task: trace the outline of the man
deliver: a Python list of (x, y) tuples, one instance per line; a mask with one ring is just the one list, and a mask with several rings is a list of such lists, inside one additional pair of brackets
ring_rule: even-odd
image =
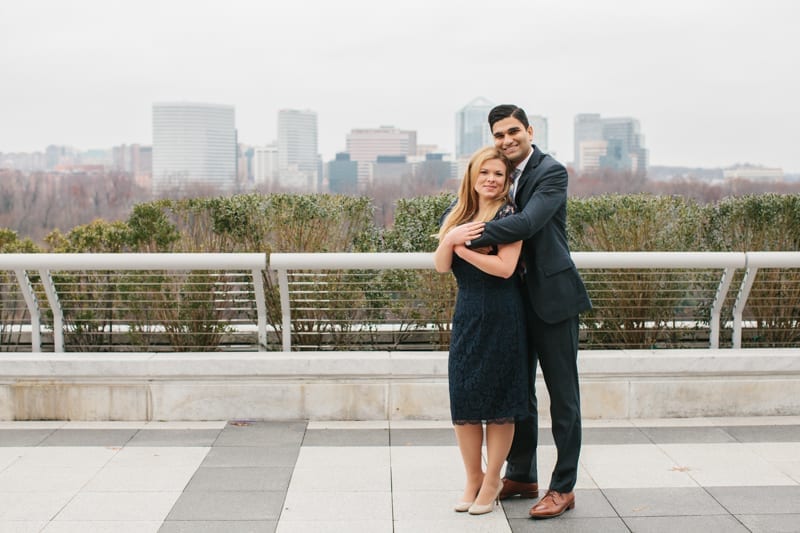
[(530, 417), (516, 423), (512, 447), (507, 459), (506, 476), (500, 499), (515, 496), (538, 498), (537, 466), (536, 457), (538, 424), (535, 382), (537, 359), (541, 368), (551, 401), (552, 431), (558, 455), (547, 493), (528, 513), (534, 518), (549, 518), (558, 516), (574, 507), (574, 495), (581, 441), (581, 420), (577, 362), (579, 313), (591, 308), (591, 302), (569, 252), (566, 230), (567, 174), (565, 167), (532, 144), (533, 132), (523, 109), (513, 105), (498, 105), (490, 111), (488, 118), (496, 146), (504, 152), (516, 167), (511, 191), (520, 212), (504, 219), (486, 223), (483, 235), (466, 243), (473, 248), (524, 240), (520, 261), (524, 269), (523, 286), (529, 342)]

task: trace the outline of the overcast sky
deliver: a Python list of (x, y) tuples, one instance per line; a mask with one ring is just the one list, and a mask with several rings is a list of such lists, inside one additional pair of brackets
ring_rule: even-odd
[(403, 0), (395, 3), (376, 0), (0, 0), (0, 152), (37, 151), (49, 144), (67, 144), (81, 149), (105, 148), (124, 143), (150, 144), (152, 102), (193, 101), (234, 105), (240, 142), (259, 145), (275, 140), (279, 108), (313, 109), (318, 112), (320, 151), (326, 160), (344, 148), (349, 129), (385, 125), (418, 130), (418, 142), (454, 150), (454, 112), (479, 95), (495, 103), (514, 103), (549, 118), (550, 148), (564, 162), (572, 161), (573, 115), (584, 112), (639, 118), (652, 165), (728, 166), (741, 161), (800, 171), (800, 2), (789, 0), (503, 0)]

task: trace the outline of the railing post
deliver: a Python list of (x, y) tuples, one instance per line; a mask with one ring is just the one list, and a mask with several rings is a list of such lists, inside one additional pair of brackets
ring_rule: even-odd
[(259, 351), (266, 351), (267, 347), (267, 313), (263, 280), (262, 277), (262, 270), (254, 269), (251, 271), (253, 279), (253, 284), (256, 302), (257, 314), (258, 341)]
[(29, 278), (26, 270), (15, 270), (16, 277), (28, 309), (31, 320), (31, 352), (41, 352), (41, 330), (40, 311), (39, 306)]
[(737, 349), (741, 348), (741, 342), (743, 323), (743, 312), (758, 270), (758, 267), (750, 267), (745, 270), (744, 277), (737, 296), (733, 311), (733, 348)]
[(291, 316), (289, 292), (288, 279), (288, 274), (286, 268), (277, 270), (279, 286), (282, 317), (282, 347), (283, 351), (287, 352), (291, 351)]
[(61, 353), (65, 351), (64, 338), (64, 325), (63, 314), (53, 280), (50, 274), (50, 270), (43, 269), (39, 271), (42, 283), (45, 290), (50, 308), (53, 314), (53, 324), (54, 352)]
[(719, 348), (719, 341), (721, 326), (721, 313), (724, 302), (735, 273), (736, 267), (726, 267), (723, 271), (722, 276), (715, 295), (711, 310), (710, 323), (710, 348), (715, 349)]

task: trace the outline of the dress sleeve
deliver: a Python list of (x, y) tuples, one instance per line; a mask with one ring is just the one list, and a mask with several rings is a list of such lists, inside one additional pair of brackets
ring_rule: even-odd
[(493, 220), (499, 220), (511, 215), (515, 214), (517, 212), (516, 207), (510, 202), (503, 205), (497, 212)]

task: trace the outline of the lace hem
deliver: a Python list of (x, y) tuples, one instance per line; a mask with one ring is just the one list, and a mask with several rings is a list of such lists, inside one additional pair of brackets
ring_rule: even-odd
[(497, 425), (513, 423), (516, 421), (514, 417), (505, 417), (501, 418), (497, 418), (484, 420), (477, 419), (467, 420), (454, 420), (451, 422), (455, 425), (468, 425), (497, 424)]

